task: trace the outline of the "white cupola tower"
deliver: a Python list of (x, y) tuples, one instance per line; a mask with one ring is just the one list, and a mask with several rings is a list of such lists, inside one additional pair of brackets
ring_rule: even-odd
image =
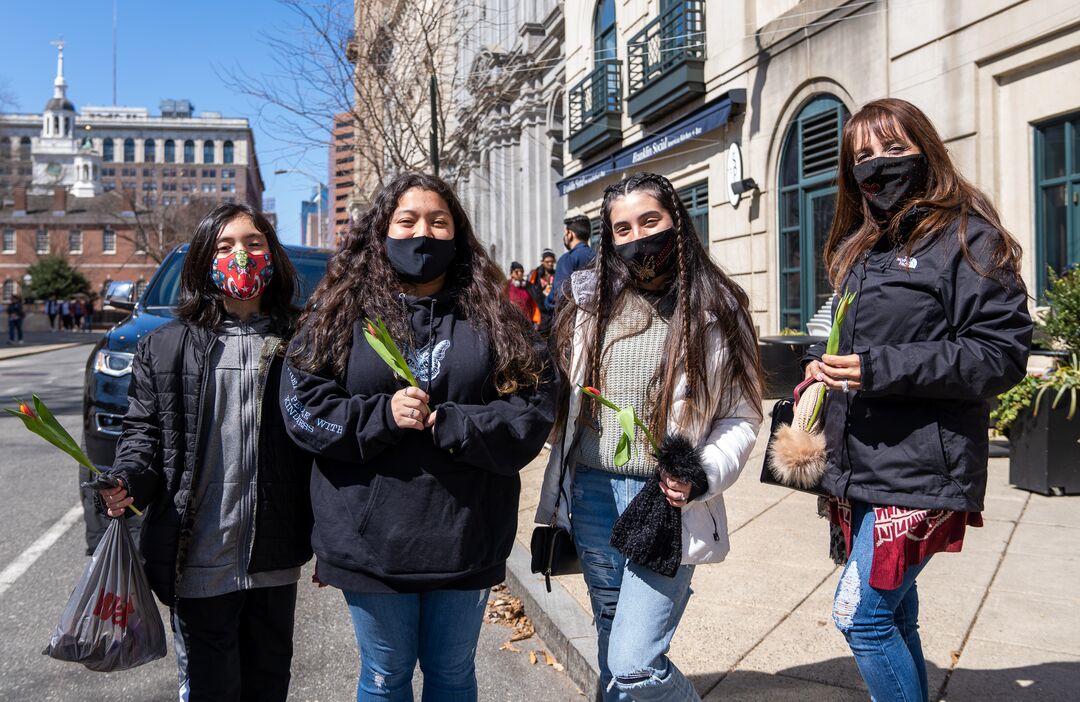
[(67, 85), (63, 74), (64, 64), (64, 43), (62, 39), (51, 43), (58, 47), (57, 73), (53, 83), (54, 88), (52, 97), (47, 104), (43, 112), (43, 122), (41, 135), (42, 139), (73, 139), (75, 124), (75, 108), (66, 95)]
[[(53, 95), (43, 109), (41, 134), (33, 140), (32, 149), (33, 173), (32, 193), (37, 194), (50, 194), (59, 185), (72, 190), (77, 182), (84, 185), (78, 191), (84, 193), (89, 191), (85, 184), (90, 181), (80, 178), (75, 162), (82, 149), (76, 137), (76, 108), (66, 95), (67, 84), (64, 75), (64, 41), (51, 42), (58, 50), (56, 75), (53, 84)], [(82, 165), (87, 165), (87, 159), (82, 159)], [(95, 170), (91, 166), (90, 175)]]

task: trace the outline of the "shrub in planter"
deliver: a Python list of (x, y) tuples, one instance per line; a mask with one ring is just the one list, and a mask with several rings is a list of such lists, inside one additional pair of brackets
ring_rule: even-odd
[(1010, 483), (1018, 487), (1046, 494), (1080, 493), (1080, 419), (1076, 419), (1080, 389), (1080, 364), (1077, 359), (1080, 348), (1080, 268), (1074, 267), (1059, 277), (1050, 273), (1050, 284), (1046, 296), (1051, 306), (1050, 311), (1039, 325), (1039, 331), (1047, 337), (1056, 348), (1072, 352), (1067, 361), (1059, 361), (1053, 369), (1039, 376), (1030, 375), (1014, 387), (998, 397), (999, 403), (991, 414), (997, 429), (1010, 437)]

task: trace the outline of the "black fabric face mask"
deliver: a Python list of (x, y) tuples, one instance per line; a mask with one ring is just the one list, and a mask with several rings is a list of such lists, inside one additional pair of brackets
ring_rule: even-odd
[(443, 240), (430, 237), (414, 237), (406, 239), (397, 239), (387, 237), (386, 242), (387, 256), (393, 268), (403, 280), (413, 283), (429, 283), (445, 273), (453, 259), (456, 251), (455, 240)]
[(675, 253), (676, 235), (674, 227), (624, 244), (614, 245), (615, 253), (627, 264), (633, 276), (638, 282), (647, 283), (670, 272), (674, 268), (676, 261)]
[(899, 157), (880, 157), (868, 160), (853, 167), (853, 175), (872, 210), (880, 216), (890, 216), (899, 210), (908, 200), (922, 192), (926, 183), (928, 163), (923, 153)]

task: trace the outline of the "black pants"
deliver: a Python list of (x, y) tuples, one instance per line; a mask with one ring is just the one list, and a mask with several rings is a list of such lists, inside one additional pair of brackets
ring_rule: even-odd
[(182, 692), (186, 684), (189, 691), (188, 702), (284, 702), (288, 695), (293, 644), (294, 615), (297, 592), (296, 584), (247, 590), (207, 598), (180, 598), (173, 612), (173, 629)]

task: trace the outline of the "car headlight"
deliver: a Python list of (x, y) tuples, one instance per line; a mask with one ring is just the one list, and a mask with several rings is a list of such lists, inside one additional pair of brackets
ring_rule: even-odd
[(131, 373), (134, 354), (130, 353), (100, 349), (95, 360), (95, 370), (110, 376), (118, 377), (126, 375)]

